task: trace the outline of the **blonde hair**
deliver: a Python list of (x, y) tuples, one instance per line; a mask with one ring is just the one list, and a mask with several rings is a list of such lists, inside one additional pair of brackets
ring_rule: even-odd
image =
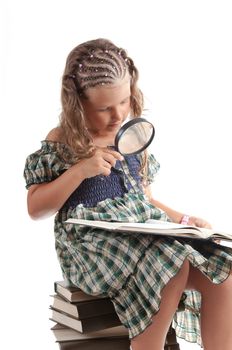
[[(69, 146), (73, 153), (73, 157), (72, 161), (74, 162), (78, 159), (91, 156), (95, 148), (91, 137), (86, 128), (84, 110), (81, 102), (81, 98), (85, 97), (85, 91), (89, 88), (100, 85), (113, 84), (123, 79), (128, 73), (130, 78), (131, 95), (130, 99), (131, 117), (135, 118), (141, 116), (144, 106), (143, 95), (137, 85), (139, 74), (137, 69), (134, 64), (133, 60), (128, 56), (125, 50), (117, 46), (108, 39), (98, 39), (85, 42), (79, 45), (72, 50), (67, 57), (66, 64), (62, 79), (61, 97), (62, 111), (60, 117), (60, 125), (62, 140)], [(145, 165), (146, 160), (142, 161)]]

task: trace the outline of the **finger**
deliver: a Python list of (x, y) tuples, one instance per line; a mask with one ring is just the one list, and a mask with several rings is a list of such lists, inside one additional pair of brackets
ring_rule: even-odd
[(111, 167), (108, 162), (107, 164), (106, 162), (106, 165), (102, 166), (100, 175), (107, 176), (109, 176), (111, 172)]
[(117, 159), (112, 155), (108, 153), (104, 153), (103, 156), (104, 161), (108, 162), (111, 166), (115, 166)]
[(196, 221), (196, 226), (199, 227), (210, 229), (213, 227), (207, 222), (201, 219)]
[(123, 160), (124, 158), (119, 152), (112, 150), (108, 148), (104, 148), (104, 151), (109, 154), (110, 154), (115, 158), (119, 160)]

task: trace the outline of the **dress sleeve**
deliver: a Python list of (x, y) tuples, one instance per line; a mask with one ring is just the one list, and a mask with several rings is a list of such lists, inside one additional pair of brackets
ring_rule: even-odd
[(24, 176), (26, 183), (27, 190), (31, 185), (36, 184), (40, 184), (45, 182), (49, 182), (53, 180), (59, 176), (63, 172), (67, 169), (67, 166), (53, 147), (53, 148), (45, 143), (44, 145), (43, 143), (41, 149), (29, 155), (26, 159), (24, 171)]
[(153, 154), (149, 154), (148, 157), (147, 177), (146, 180), (147, 186), (154, 182), (154, 180), (159, 170), (160, 166), (159, 162), (156, 159)]

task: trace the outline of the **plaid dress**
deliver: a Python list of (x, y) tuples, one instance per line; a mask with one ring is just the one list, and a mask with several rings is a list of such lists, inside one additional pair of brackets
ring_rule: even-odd
[[(161, 292), (173, 276), (177, 274), (186, 258), (214, 283), (218, 284), (224, 281), (230, 273), (232, 260), (232, 250), (227, 247), (223, 247), (213, 242), (170, 238), (137, 233), (132, 234), (111, 232), (96, 228), (64, 223), (66, 219), (71, 218), (94, 220), (133, 222), (144, 222), (148, 219), (170, 220), (167, 216), (148, 201), (142, 190), (141, 181), (138, 171), (140, 164), (140, 156), (128, 156), (121, 162), (117, 162), (109, 177), (99, 176), (84, 180), (74, 193), (70, 197), (55, 217), (55, 242), (58, 259), (64, 276), (70, 283), (79, 287), (88, 294), (95, 295), (103, 294), (111, 298), (121, 322), (128, 328), (130, 339), (143, 332), (152, 321), (152, 317), (158, 312), (161, 300)], [(54, 180), (71, 166), (64, 160), (63, 155), (68, 156), (70, 151), (67, 146), (58, 142), (42, 141), (41, 149), (27, 157), (24, 173), (27, 188), (33, 184), (38, 184)], [(201, 298), (199, 292), (186, 291), (185, 311), (176, 313), (173, 323), (178, 336), (192, 342), (201, 343), (199, 321)], [(148, 183), (152, 182), (159, 168), (159, 164), (152, 155), (149, 155), (148, 172), (147, 179)]]

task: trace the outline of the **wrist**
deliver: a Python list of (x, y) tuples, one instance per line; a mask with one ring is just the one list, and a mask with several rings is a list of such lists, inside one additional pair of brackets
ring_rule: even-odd
[(186, 215), (183, 215), (180, 221), (180, 224), (184, 225), (188, 225), (190, 217), (191, 216), (184, 214)]
[(85, 179), (89, 177), (88, 175), (89, 175), (85, 168), (85, 164), (84, 159), (81, 159), (70, 168), (71, 170), (72, 168), (74, 177), (76, 180), (79, 179), (80, 183), (85, 180)]

